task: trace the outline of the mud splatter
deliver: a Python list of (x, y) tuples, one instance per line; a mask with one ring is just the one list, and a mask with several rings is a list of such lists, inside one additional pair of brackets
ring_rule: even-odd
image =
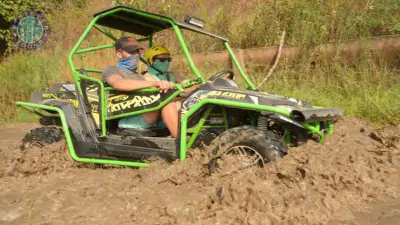
[[(71, 161), (62, 143), (49, 146), (22, 154), (16, 153), (18, 144), (25, 130), (17, 126), (5, 129), (0, 128), (1, 136), (14, 132), (14, 134), (1, 141), (0, 156), (0, 190), (0, 223), (15, 224), (62, 224), (66, 223), (129, 224), (332, 224), (363, 224), (361, 213), (383, 208), (374, 206), (378, 203), (390, 208), (400, 202), (400, 150), (399, 146), (400, 126), (377, 128), (360, 120), (346, 118), (337, 124), (334, 135), (328, 137), (324, 145), (311, 142), (299, 147), (291, 148), (288, 155), (262, 168), (249, 168), (227, 176), (216, 173), (209, 176), (204, 165), (204, 153), (200, 151), (192, 151), (186, 163), (174, 162), (170, 164), (163, 161), (154, 161), (150, 168), (140, 169), (120, 167), (104, 167), (93, 170)], [(390, 218), (400, 219), (400, 213), (393, 212)]]

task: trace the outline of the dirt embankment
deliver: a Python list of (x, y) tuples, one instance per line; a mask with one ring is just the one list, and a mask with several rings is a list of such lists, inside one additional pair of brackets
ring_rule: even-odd
[(67, 154), (63, 143), (51, 145), (41, 149), (32, 149), (24, 153), (18, 152), (18, 145), (25, 131), (35, 125), (8, 125), (0, 128), (0, 187), (0, 224), (84, 224), (88, 223), (105, 224), (330, 224), (396, 224), (400, 219), (400, 126), (379, 129), (358, 120), (347, 118), (338, 123), (334, 135), (329, 136), (323, 146), (311, 141), (300, 147), (290, 149), (289, 155), (262, 168), (245, 170), (226, 176), (215, 174), (207, 176), (203, 165), (204, 161), (201, 151), (193, 151), (184, 165), (175, 161), (172, 165), (161, 161), (154, 162), (150, 168), (138, 169), (107, 166), (93, 170), (84, 165), (72, 162)]

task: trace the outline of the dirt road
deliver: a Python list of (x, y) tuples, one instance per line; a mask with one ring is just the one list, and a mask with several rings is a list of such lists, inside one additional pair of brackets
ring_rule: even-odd
[(161, 161), (154, 162), (150, 168), (138, 169), (109, 166), (92, 170), (85, 165), (72, 162), (67, 153), (63, 142), (40, 149), (32, 149), (23, 154), (18, 150), (18, 146), (25, 132), (36, 125), (32, 124), (4, 125), (0, 127), (0, 224), (326, 224), (330, 225), (341, 224), (357, 225), (362, 224), (400, 224), (400, 125), (379, 129), (356, 119), (346, 118), (337, 124), (335, 134), (328, 137), (323, 145), (311, 141), (303, 146), (291, 149), (289, 155), (262, 168), (245, 170), (228, 176), (217, 174), (206, 176), (201, 150), (193, 151), (184, 165), (175, 161), (172, 165)]

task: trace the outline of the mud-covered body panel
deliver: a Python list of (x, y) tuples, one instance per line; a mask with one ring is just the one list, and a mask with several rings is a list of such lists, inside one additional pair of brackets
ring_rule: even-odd
[(183, 103), (183, 109), (188, 110), (196, 103), (204, 99), (215, 99), (231, 101), (247, 103), (256, 105), (275, 106), (286, 106), (299, 109), (302, 108), (312, 108), (312, 105), (307, 102), (296, 100), (298, 99), (281, 97), (276, 95), (270, 94), (254, 91), (243, 90), (237, 89), (219, 88), (218, 90), (212, 89), (200, 89), (195, 92), (186, 99)]
[[(234, 86), (225, 87), (211, 85), (207, 83), (187, 97), (182, 103), (182, 108), (181, 113), (184, 114), (192, 107), (203, 99), (215, 99), (240, 102), (256, 105), (267, 106), (272, 106), (289, 110), (295, 114), (294, 119), (300, 122), (304, 122), (335, 119), (339, 118), (344, 115), (342, 110), (331, 108), (314, 108), (310, 103), (293, 98), (283, 97), (273, 94), (247, 90), (241, 90)], [(111, 117), (134, 111), (138, 111), (157, 107), (162, 102), (175, 93), (175, 90), (171, 90), (166, 93), (152, 92), (135, 92), (127, 93), (113, 90), (106, 93), (107, 111), (107, 117)], [(75, 84), (67, 83), (59, 83), (54, 85), (49, 89), (44, 91), (31, 93), (31, 103), (48, 104), (55, 99), (62, 101), (67, 101), (72, 103), (74, 107), (78, 107), (78, 102), (76, 98), (76, 91)], [(84, 87), (86, 91), (84, 94), (86, 95), (90, 110), (97, 125), (99, 125), (99, 111), (100, 109), (98, 84), (92, 83), (87, 83)]]
[(242, 90), (232, 83), (226, 82), (224, 86), (219, 86), (208, 83), (200, 88), (189, 96), (182, 104), (182, 113), (185, 113), (196, 104), (204, 99), (215, 99), (239, 102), (263, 106), (273, 106), (279, 108), (285, 109), (296, 114), (295, 120), (301, 122), (308, 122), (325, 121), (339, 118), (343, 116), (343, 110), (332, 108), (314, 108), (309, 102), (303, 101), (293, 98), (279, 96), (275, 94), (265, 93), (257, 91), (247, 90)]

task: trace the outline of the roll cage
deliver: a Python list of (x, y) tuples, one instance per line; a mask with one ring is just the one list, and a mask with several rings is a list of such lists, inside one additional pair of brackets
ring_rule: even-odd
[[(91, 73), (100, 73), (103, 71), (97, 68), (79, 68), (74, 65), (74, 56), (80, 54), (106, 49), (114, 47), (114, 44), (106, 44), (82, 49), (78, 49), (87, 36), (90, 31), (94, 28), (114, 41), (118, 39), (103, 28), (105, 27), (131, 33), (142, 36), (142, 38), (136, 39), (140, 42), (148, 41), (148, 47), (153, 46), (153, 35), (158, 32), (168, 29), (172, 29), (176, 36), (180, 46), (191, 70), (197, 78), (200, 83), (204, 84), (205, 80), (194, 63), (188, 48), (181, 32), (181, 29), (192, 31), (216, 38), (222, 41), (224, 46), (232, 60), (234, 64), (245, 81), (249, 90), (255, 90), (255, 86), (249, 79), (242, 68), (229, 45), (229, 39), (225, 37), (208, 31), (198, 27), (175, 20), (169, 17), (148, 12), (125, 6), (117, 6), (94, 14), (93, 18), (75, 45), (69, 53), (68, 60), (78, 91), (82, 95), (83, 91), (81, 87), (81, 80), (89, 81), (98, 84), (99, 88), (100, 117), (101, 131), (102, 136), (106, 136), (106, 121), (118, 118), (107, 116), (107, 103), (106, 92), (116, 90), (111, 87), (106, 87), (102, 81), (96, 78), (78, 72), (82, 69), (86, 72)], [(155, 108), (141, 110), (127, 113), (117, 116), (119, 118), (143, 113), (161, 108), (183, 91), (182, 85), (176, 84), (177, 90), (163, 102)], [(142, 92), (156, 92), (156, 88), (138, 90)]]

